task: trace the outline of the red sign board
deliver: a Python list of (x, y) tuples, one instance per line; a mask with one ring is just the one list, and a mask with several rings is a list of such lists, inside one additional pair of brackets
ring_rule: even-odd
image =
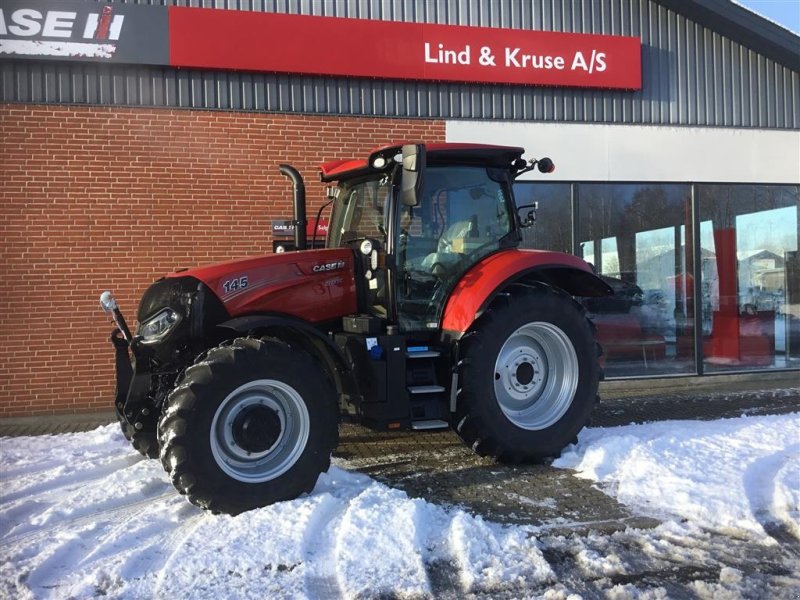
[(106, 61), (202, 68), (402, 80), (419, 80), (624, 89), (641, 89), (641, 43), (639, 38), (385, 21), (226, 10), (100, 3), (78, 0), (4, 0), (0, 9), (0, 56), (9, 55), (15, 58)]
[(180, 7), (171, 6), (169, 10), (169, 62), (171, 66), (352, 77), (625, 89), (641, 89), (641, 41), (635, 37), (580, 34), (337, 18)]

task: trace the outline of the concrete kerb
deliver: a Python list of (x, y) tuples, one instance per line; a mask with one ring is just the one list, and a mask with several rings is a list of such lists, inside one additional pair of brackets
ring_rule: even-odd
[(0, 437), (11, 437), (71, 433), (91, 430), (116, 421), (116, 416), (113, 410), (107, 411), (87, 413), (14, 417), (0, 419)]

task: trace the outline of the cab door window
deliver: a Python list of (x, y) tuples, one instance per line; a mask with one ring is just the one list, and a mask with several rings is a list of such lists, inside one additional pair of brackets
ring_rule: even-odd
[(378, 178), (373, 178), (343, 185), (339, 193), (341, 198), (338, 202), (332, 218), (329, 246), (334, 247), (346, 245), (355, 240), (367, 238), (374, 239), (385, 245), (386, 231), (386, 224), (385, 210), (391, 189), (390, 178), (385, 175)]
[(456, 166), (429, 166), (425, 173), (424, 186), (419, 205), (414, 207), (399, 206), (398, 279), (398, 312), (401, 328), (406, 331), (437, 328), (443, 305), (450, 291), (466, 271), (481, 259), (500, 248), (502, 240), (512, 231), (506, 183), (493, 179), (486, 167)]

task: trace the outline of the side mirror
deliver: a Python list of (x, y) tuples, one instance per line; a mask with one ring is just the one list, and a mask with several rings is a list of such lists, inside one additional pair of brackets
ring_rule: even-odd
[[(527, 228), (533, 225), (536, 219), (536, 212), (538, 209), (538, 202), (534, 202), (533, 204), (519, 206), (517, 209), (518, 213), (520, 216), (520, 228)], [(523, 209), (530, 209), (523, 218)]]
[(425, 146), (422, 144), (410, 144), (402, 146), (402, 160), (403, 168), (401, 194), (401, 201), (404, 206), (413, 207), (418, 205), (423, 185), (423, 176), (425, 168), (426, 156)]

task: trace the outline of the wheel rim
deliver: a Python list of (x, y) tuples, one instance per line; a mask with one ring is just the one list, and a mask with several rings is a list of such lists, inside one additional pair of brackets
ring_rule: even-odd
[(307, 408), (301, 396), (294, 388), (280, 381), (264, 379), (250, 382), (231, 392), (220, 405), (213, 418), (210, 434), (211, 451), (218, 465), (226, 474), (237, 480), (250, 483), (265, 482), (276, 478), (287, 471), (298, 460), (308, 441), (310, 429), (310, 420)]
[(511, 334), (500, 349), (494, 371), (494, 388), (497, 401), (504, 414), (515, 425), (526, 430), (539, 430), (551, 426), (565, 414), (572, 402), (578, 384), (579, 370), (577, 356), (570, 339), (560, 328), (548, 322), (532, 322), (521, 327)]

